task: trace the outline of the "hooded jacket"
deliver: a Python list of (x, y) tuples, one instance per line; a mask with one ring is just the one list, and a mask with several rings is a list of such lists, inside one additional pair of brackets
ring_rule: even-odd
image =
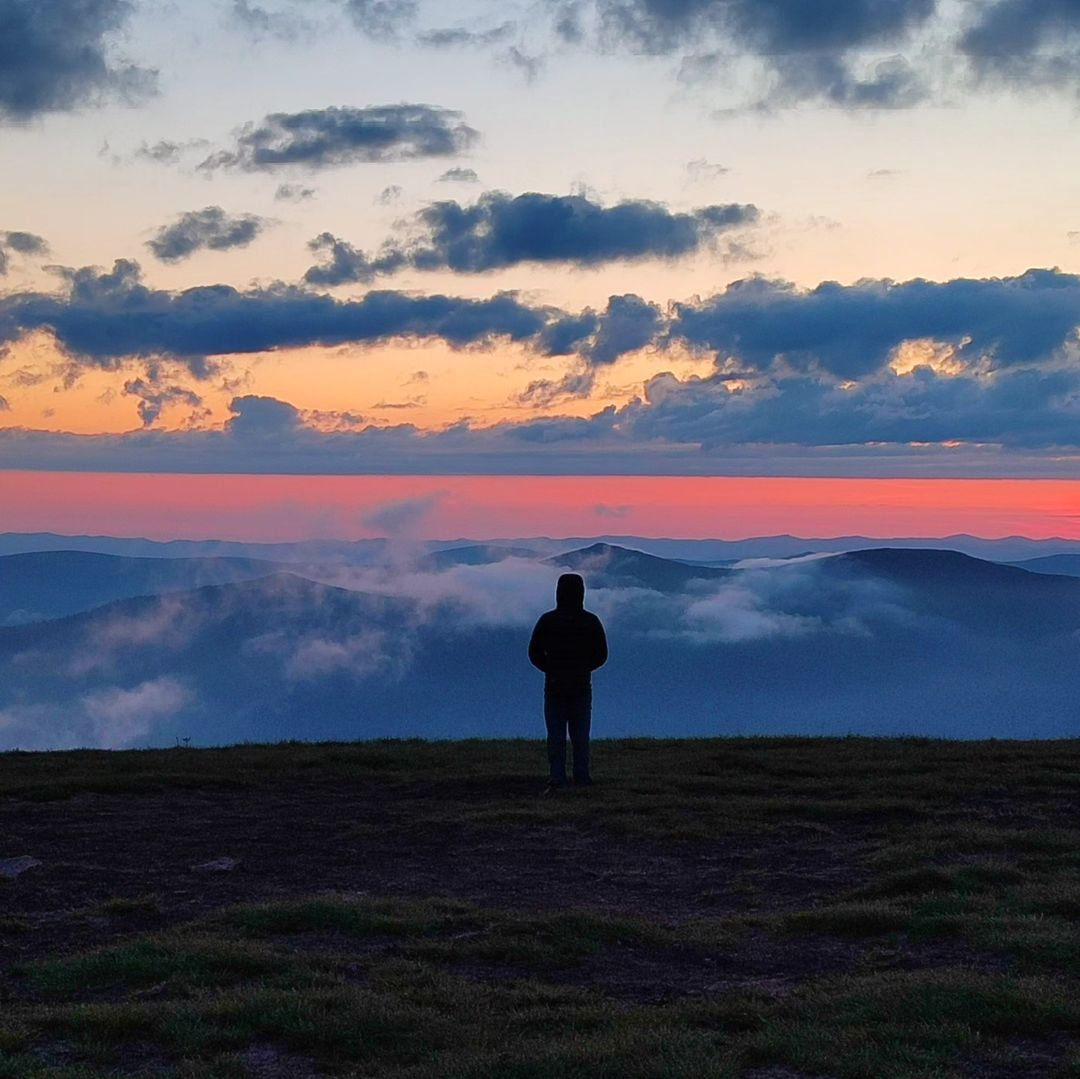
[(545, 674), (545, 688), (549, 691), (572, 693), (589, 689), (591, 682), (591, 672), (604, 664), (609, 656), (604, 629), (598, 617), (584, 608), (585, 581), (577, 574), (564, 574), (559, 579), (556, 591), (556, 608), (541, 615), (533, 631), (528, 652), (531, 663)]

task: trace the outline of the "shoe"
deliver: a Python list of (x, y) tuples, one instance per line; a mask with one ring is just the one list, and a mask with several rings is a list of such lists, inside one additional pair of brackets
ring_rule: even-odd
[(542, 793), (546, 795), (553, 793), (565, 788), (567, 784), (563, 781), (551, 780)]
[(582, 787), (593, 786), (593, 780), (589, 777), (582, 779), (575, 778), (573, 782), (575, 786)]

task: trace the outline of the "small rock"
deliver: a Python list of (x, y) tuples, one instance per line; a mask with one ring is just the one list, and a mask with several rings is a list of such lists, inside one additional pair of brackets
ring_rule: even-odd
[(207, 872), (230, 872), (236, 869), (239, 864), (239, 860), (229, 857), (224, 857), (191, 867), (194, 871)]
[(0, 878), (15, 879), (23, 873), (42, 864), (39, 860), (28, 856), (23, 856), (14, 858), (0, 860)]

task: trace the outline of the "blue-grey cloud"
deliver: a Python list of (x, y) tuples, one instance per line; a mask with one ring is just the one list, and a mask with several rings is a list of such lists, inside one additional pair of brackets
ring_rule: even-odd
[(283, 183), (276, 189), (274, 197), (276, 201), (303, 202), (315, 199), (316, 189), (299, 184)]
[(150, 288), (142, 282), (138, 263), (118, 259), (110, 272), (91, 267), (62, 271), (66, 293), (19, 292), (0, 296), (0, 344), (18, 339), (22, 334), (36, 330), (50, 330), (64, 349), (74, 356), (106, 368), (117, 368), (130, 358), (162, 356), (183, 360), (198, 376), (211, 372), (204, 357), (221, 354), (250, 353), (289, 347), (379, 342), (394, 338), (441, 338), (454, 347), (487, 343), (496, 338), (532, 342), (559, 312), (527, 305), (512, 294), (502, 292), (488, 299), (476, 300), (437, 295), (416, 296), (394, 291), (369, 291), (361, 300), (343, 301), (285, 284), (240, 291), (228, 285), (202, 286), (175, 292)]
[(0, 276), (5, 276), (10, 267), (10, 257), (11, 253), (29, 257), (48, 255), (49, 249), (47, 242), (41, 237), (35, 234), (23, 231), (0, 231)]
[(162, 411), (169, 405), (178, 404), (184, 405), (191, 409), (200, 409), (203, 403), (202, 397), (192, 389), (178, 385), (170, 385), (153, 376), (133, 378), (125, 381), (122, 392), (126, 396), (138, 398), (137, 412), (144, 427), (151, 427), (160, 417)]
[(312, 33), (315, 28), (312, 23), (297, 13), (289, 11), (271, 11), (250, 0), (233, 0), (231, 15), (234, 22), (256, 39), (271, 37), (287, 41), (292, 41)]
[(958, 46), (980, 77), (1002, 81), (1014, 87), (1075, 85), (1080, 77), (1080, 7), (1072, 0), (994, 0), (976, 7), (976, 17), (961, 36)]
[(275, 113), (240, 129), (234, 148), (213, 153), (200, 166), (203, 170), (236, 169), (247, 171), (270, 171), (290, 166), (315, 169), (356, 163), (398, 161), (416, 158), (453, 156), (466, 150), (477, 139), (477, 133), (462, 120), (460, 112), (422, 104), (403, 104), (365, 107), (332, 107), (292, 113)]
[(452, 200), (435, 202), (416, 214), (419, 237), (407, 243), (387, 242), (376, 256), (368, 256), (328, 233), (313, 240), (312, 249), (329, 253), (330, 261), (307, 272), (306, 281), (327, 285), (369, 280), (407, 266), (423, 271), (448, 269), (459, 273), (479, 273), (531, 262), (594, 266), (614, 261), (675, 258), (699, 252), (717, 241), (722, 234), (757, 223), (759, 212), (754, 205), (730, 204), (708, 206), (686, 213), (673, 212), (660, 203), (637, 200), (606, 207), (581, 195), (561, 196), (532, 193), (513, 196), (503, 192), (486, 192), (471, 206)]
[(705, 347), (758, 371), (780, 364), (800, 369), (819, 368), (841, 378), (855, 378), (882, 368), (901, 341), (929, 339), (953, 345), (959, 359), (989, 357), (997, 367), (1046, 360), (1073, 340), (1080, 325), (1080, 277), (1055, 270), (1032, 270), (1013, 278), (957, 279), (945, 282), (869, 280), (846, 286), (830, 281), (806, 291), (787, 283), (757, 277), (734, 282), (722, 293), (697, 303), (676, 305), (669, 333), (696, 347)]
[(802, 0), (594, 0), (607, 40), (651, 53), (672, 52), (699, 41), (729, 35), (753, 52), (766, 56), (816, 52), (840, 52), (870, 45), (892, 44), (935, 14), (936, 0), (831, 0), (826, 4), (809, 4)]
[(135, 7), (127, 0), (0, 0), (0, 120), (24, 121), (46, 113), (67, 111), (117, 98), (134, 102), (155, 92), (156, 72), (121, 61), (109, 52), (108, 38), (122, 27)]
[(495, 26), (480, 30), (457, 27), (441, 28), (422, 32), (417, 35), (417, 42), (423, 46), (441, 49), (464, 48), (483, 48), (502, 43), (514, 35), (517, 29), (515, 22), (507, 21)]
[(683, 382), (668, 374), (650, 381), (643, 401), (627, 408), (620, 418), (620, 425), (638, 439), (700, 445), (706, 452), (744, 444), (824, 446), (987, 444), (1016, 449), (1080, 448), (1080, 369), (1012, 369), (992, 373), (943, 374), (925, 366), (901, 375), (889, 369), (851, 384), (808, 374), (786, 374), (732, 387), (724, 375)]
[(439, 176), (437, 182), (446, 182), (479, 183), (479, 178), (475, 170), (469, 168), (455, 167), (445, 171)]
[(944, 376), (925, 369), (904, 375), (882, 374), (851, 391), (808, 375), (793, 375), (732, 393), (722, 376), (684, 381), (665, 374), (650, 380), (643, 398), (620, 408), (609, 406), (589, 417), (547, 417), (482, 427), (460, 422), (440, 432), (424, 432), (407, 423), (386, 427), (333, 424), (329, 414), (305, 414), (283, 400), (251, 396), (234, 398), (231, 418), (222, 429), (173, 431), (150, 428), (122, 435), (78, 435), (0, 427), (0, 468), (147, 472), (326, 474), (872, 475), (1073, 476), (1080, 461), (1080, 377), (1075, 373), (1004, 372), (997, 380)]
[(355, 26), (367, 36), (376, 40), (391, 41), (398, 39), (412, 25), (416, 18), (418, 7), (416, 0), (345, 0), (344, 8)]
[(581, 0), (571, 5), (562, 0), (549, 0), (557, 33), (567, 42), (653, 55), (678, 55), (725, 65), (732, 56), (750, 55), (766, 63), (772, 82), (763, 104), (785, 104), (816, 99), (847, 108), (908, 106), (922, 99), (928, 93), (920, 76), (898, 55), (863, 73), (861, 61), (869, 52), (895, 51), (936, 14), (938, 0), (833, 0), (829, 3), (808, 3), (804, 0)]
[(249, 246), (271, 222), (255, 214), (229, 214), (219, 206), (208, 206), (201, 210), (182, 213), (172, 224), (161, 227), (147, 245), (158, 259), (168, 262), (180, 261), (203, 249), (222, 251)]

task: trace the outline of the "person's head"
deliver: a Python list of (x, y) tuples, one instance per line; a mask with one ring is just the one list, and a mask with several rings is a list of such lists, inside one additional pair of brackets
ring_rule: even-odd
[(568, 573), (560, 576), (557, 583), (556, 592), (556, 603), (559, 608), (579, 608), (583, 607), (585, 592), (585, 584), (581, 575), (573, 573)]

